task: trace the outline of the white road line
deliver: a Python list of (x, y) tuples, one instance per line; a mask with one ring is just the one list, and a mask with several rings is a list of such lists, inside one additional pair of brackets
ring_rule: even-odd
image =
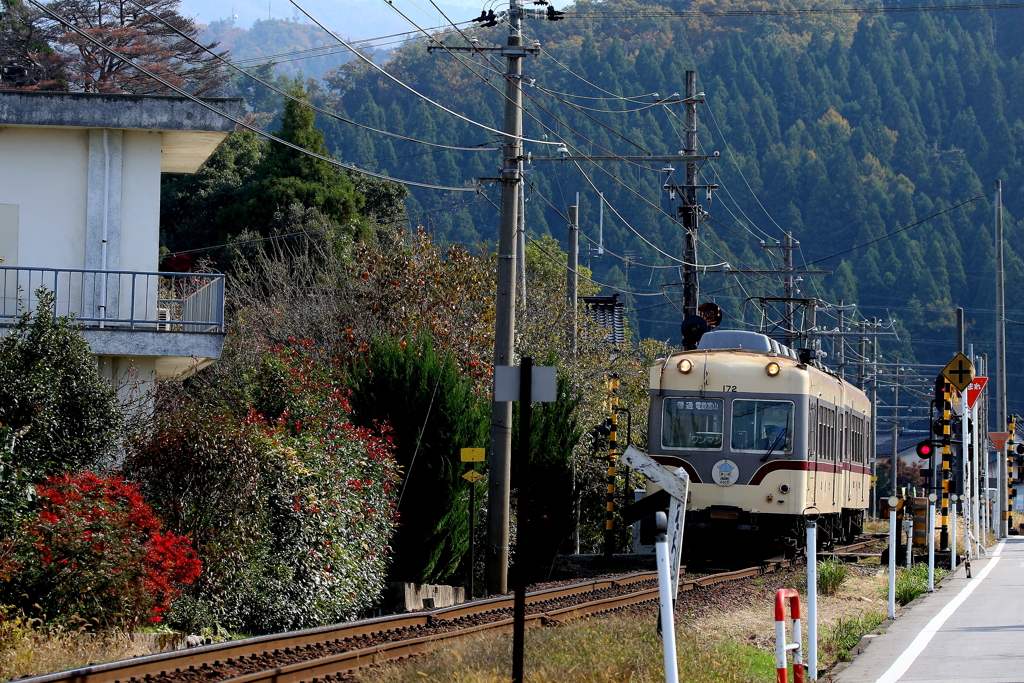
[(1006, 541), (1000, 541), (996, 550), (984, 569), (968, 584), (926, 625), (910, 645), (881, 677), (875, 683), (896, 683), (906, 673), (926, 647), (934, 636), (948, 619), (988, 575), (1000, 559), (1000, 553)]

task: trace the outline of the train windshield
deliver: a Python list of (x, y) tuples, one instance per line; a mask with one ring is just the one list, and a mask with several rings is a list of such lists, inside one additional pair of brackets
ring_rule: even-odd
[(662, 446), (668, 448), (681, 448), (711, 450), (721, 450), (723, 442), (724, 409), (722, 400), (709, 398), (669, 397), (664, 400), (664, 409), (662, 433)]
[(744, 400), (738, 399), (733, 401), (731, 444), (732, 450), (780, 453), (792, 453), (793, 416), (794, 408), (792, 401)]

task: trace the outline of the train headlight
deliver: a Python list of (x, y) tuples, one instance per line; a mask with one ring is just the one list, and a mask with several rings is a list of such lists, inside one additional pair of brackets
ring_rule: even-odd
[(766, 365), (765, 371), (768, 376), (773, 377), (777, 376), (780, 372), (781, 369), (779, 363), (772, 361)]
[(693, 367), (693, 363), (690, 359), (684, 358), (679, 362), (678, 367), (679, 371), (683, 374), (687, 374), (692, 371)]

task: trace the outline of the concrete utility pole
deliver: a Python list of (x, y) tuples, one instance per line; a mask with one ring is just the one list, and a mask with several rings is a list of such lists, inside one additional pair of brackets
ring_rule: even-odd
[(578, 312), (577, 306), (578, 278), (578, 242), (579, 236), (578, 213), (578, 206), (569, 206), (568, 241), (567, 299), (569, 308), (569, 336), (571, 355), (575, 360), (577, 354)]
[[(877, 370), (878, 336), (871, 336), (871, 356), (869, 394), (871, 409), (870, 452), (871, 461), (877, 460), (877, 427), (878, 423), (877, 396), (878, 385)], [(878, 327), (878, 317), (873, 317), (870, 325), (872, 332), (876, 332)], [(890, 472), (895, 486), (896, 472)]]
[(521, 179), (518, 186), (518, 206), (516, 262), (517, 266), (517, 280), (518, 298), (521, 312), (525, 315), (527, 305), (525, 245), (526, 241), (525, 218), (525, 182)]
[(793, 272), (793, 241), (791, 232), (787, 230), (784, 234), (783, 254), (784, 266), (784, 296), (787, 300), (785, 304), (785, 319), (786, 323), (785, 334), (787, 345), (792, 346), (796, 338), (795, 323), (795, 306), (793, 301), (795, 286)]
[[(680, 209), (684, 232), (685, 245), (683, 259), (683, 318), (697, 315), (699, 288), (697, 269), (698, 256), (697, 251), (698, 215), (699, 209), (696, 198), (697, 161), (686, 162), (685, 186), (682, 193), (683, 205)], [(683, 154), (693, 156), (697, 155), (697, 91), (695, 71), (685, 71), (686, 87), (685, 122), (686, 132)]]
[(845, 308), (843, 299), (839, 299), (837, 309), (837, 327), (840, 334), (838, 338), (837, 363), (837, 370), (840, 378), (845, 380), (845, 337), (841, 335), (845, 334)]
[[(1006, 368), (1005, 323), (1004, 255), (1003, 246), (1001, 180), (995, 180), (995, 236), (996, 258), (996, 341), (996, 381), (997, 423), (995, 431), (1003, 432), (1007, 430), (1007, 393)], [(1007, 452), (1005, 444), (997, 456), (998, 502), (998, 519), (997, 534), (1000, 539), (1008, 536), (1008, 484)]]
[(891, 495), (895, 496), (899, 495), (897, 483), (898, 463), (898, 451), (899, 417), (898, 411), (899, 403), (899, 360), (897, 357), (896, 362), (893, 401), (892, 448), (891, 460), (892, 490)]
[[(518, 193), (522, 176), (522, 91), (521, 66), (522, 52), (511, 49), (506, 53), (507, 60), (504, 119), (505, 136), (502, 145), (501, 192), (496, 309), (494, 366), (513, 365), (516, 291), (515, 272), (519, 201)], [(488, 522), (486, 552), (486, 586), (489, 594), (507, 593), (508, 565), (512, 403), (493, 401), (492, 408), (491, 442), (488, 495)], [(522, 43), (522, 0), (511, 0), (508, 15), (510, 33), (507, 42), (508, 48), (519, 48)]]

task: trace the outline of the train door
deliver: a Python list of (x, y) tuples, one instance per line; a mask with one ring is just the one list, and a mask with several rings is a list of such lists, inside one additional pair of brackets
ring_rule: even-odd
[(808, 403), (807, 469), (808, 481), (808, 495), (811, 505), (816, 505), (818, 497), (818, 484), (817, 467), (819, 459), (818, 436), (819, 425), (818, 420), (818, 404), (817, 399), (809, 398)]
[(831, 488), (833, 509), (837, 504), (838, 489), (841, 481), (842, 455), (841, 438), (843, 427), (843, 415), (838, 406), (833, 412), (833, 421), (831, 439), (832, 443), (833, 455), (832, 487)]
[(849, 506), (849, 502), (852, 498), (852, 492), (851, 488), (853, 480), (852, 472), (853, 456), (852, 431), (852, 421), (853, 415), (851, 411), (846, 411), (844, 438), (845, 445), (843, 475), (845, 495), (844, 502), (844, 506)]

